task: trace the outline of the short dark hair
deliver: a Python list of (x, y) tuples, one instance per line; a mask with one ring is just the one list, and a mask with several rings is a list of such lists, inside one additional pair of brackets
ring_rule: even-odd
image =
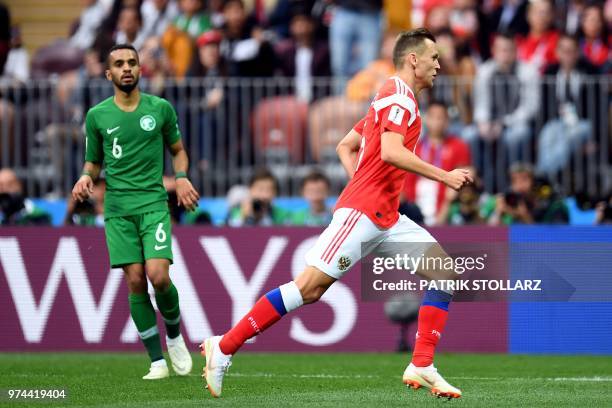
[(270, 180), (274, 183), (276, 191), (280, 190), (279, 189), (278, 182), (274, 175), (271, 171), (264, 167), (265, 168), (260, 168), (255, 170), (249, 181), (249, 187), (252, 187), (257, 181), (266, 180)]
[(431, 101), (430, 101), (427, 107), (427, 111), (428, 110), (433, 107), (437, 107), (435, 106), (442, 108), (448, 117), (448, 108), (447, 104), (440, 100), (436, 99)]
[(223, 1), (222, 10), (224, 10), (229, 5), (233, 3), (237, 3), (242, 9), (245, 9), (245, 6), (243, 1), (241, 0), (225, 0)]
[(509, 169), (509, 173), (510, 175), (518, 173), (525, 173), (529, 174), (533, 179), (534, 175), (534, 169), (532, 165), (528, 163), (522, 162), (516, 162), (511, 165)]
[(317, 170), (310, 172), (306, 177), (302, 178), (301, 185), (301, 189), (303, 189), (307, 183), (312, 182), (317, 182), (321, 181), (325, 183), (327, 185), (328, 189), (331, 185), (329, 178), (323, 173)]
[(563, 39), (566, 39), (571, 41), (577, 45), (579, 45), (579, 39), (577, 35), (572, 34), (568, 32), (562, 32), (559, 38), (558, 42), (559, 42)]
[(125, 44), (117, 44), (111, 47), (107, 54), (106, 63), (107, 68), (110, 67), (110, 57), (111, 53), (117, 50), (124, 49), (132, 50), (136, 54), (136, 58), (139, 64), (139, 57), (138, 52), (134, 46), (133, 45), (124, 43)]
[(136, 17), (139, 23), (142, 24), (142, 14), (139, 8), (134, 6), (127, 6), (121, 8), (120, 13), (126, 10), (131, 10), (135, 12), (136, 13)]
[(426, 28), (421, 28), (413, 30), (401, 32), (398, 36), (393, 51), (393, 63), (395, 67), (399, 69), (403, 66), (403, 61), (407, 51), (410, 50), (415, 50), (421, 47), (424, 42), (428, 39), (435, 42), (435, 38)]
[(502, 31), (495, 34), (494, 35), (494, 40), (498, 39), (499, 38), (504, 39), (510, 41), (514, 43), (515, 41), (515, 35), (513, 32), (509, 31)]

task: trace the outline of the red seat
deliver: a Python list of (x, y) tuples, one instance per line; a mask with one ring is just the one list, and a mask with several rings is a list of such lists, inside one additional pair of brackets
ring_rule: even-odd
[(304, 159), (304, 147), (306, 135), (308, 104), (299, 100), (293, 96), (282, 96), (265, 99), (258, 104), (253, 113), (253, 130), (254, 143), (257, 155), (267, 157), (272, 156), (277, 157), (284, 154), (294, 163), (302, 163)]

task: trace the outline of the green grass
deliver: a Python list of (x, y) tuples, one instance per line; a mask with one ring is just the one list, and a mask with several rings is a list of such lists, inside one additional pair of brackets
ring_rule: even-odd
[(196, 354), (193, 374), (187, 377), (172, 376), (165, 380), (149, 382), (140, 379), (148, 370), (145, 354), (121, 353), (40, 353), (0, 354), (0, 389), (15, 388), (47, 388), (68, 387), (69, 400), (61, 402), (9, 402), (0, 398), (0, 406), (12, 407), (35, 406), (132, 407), (190, 407), (213, 406), (252, 407), (256, 406), (282, 408), (303, 406), (314, 407), (363, 406), (367, 407), (418, 406), (491, 407), (595, 407), (612, 406), (612, 357), (584, 356), (548, 356), (449, 354), (437, 356), (437, 366), (448, 381), (463, 389), (464, 397), (459, 400), (448, 401), (434, 398), (424, 390), (409, 390), (400, 381), (408, 356), (396, 354), (268, 354), (246, 353), (237, 355), (225, 381), (223, 398), (215, 401), (204, 388), (200, 375), (202, 359)]

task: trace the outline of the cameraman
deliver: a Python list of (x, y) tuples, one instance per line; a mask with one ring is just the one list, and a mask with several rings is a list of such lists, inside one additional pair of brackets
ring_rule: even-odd
[(243, 200), (241, 204), (230, 209), (227, 221), (227, 225), (234, 227), (249, 226), (264, 226), (283, 225), (287, 219), (287, 214), (282, 210), (273, 205), (273, 200), (277, 197), (278, 183), (272, 172), (264, 168), (256, 171), (249, 182), (249, 195)]
[(612, 224), (612, 195), (608, 199), (600, 202), (596, 206), (596, 216), (595, 225), (608, 225)]
[(497, 195), (495, 210), (489, 220), (489, 225), (532, 224), (536, 223), (551, 224), (566, 224), (569, 220), (568, 210), (565, 204), (554, 192), (551, 186), (545, 182), (536, 183), (532, 166), (525, 163), (515, 163), (510, 168), (510, 188), (506, 193)]
[(0, 224), (8, 226), (23, 225), (51, 225), (51, 215), (36, 207), (32, 201), (24, 196), (22, 184), (13, 170), (6, 168), (0, 170)]
[(463, 186), (458, 191), (448, 188), (445, 196), (445, 200), (440, 209), (437, 222), (438, 225), (471, 225), (486, 224), (486, 219), (494, 210), (496, 205), (495, 201), (495, 197), (488, 194), (484, 191), (483, 184), (474, 167), (465, 167), (469, 170), (474, 182)]

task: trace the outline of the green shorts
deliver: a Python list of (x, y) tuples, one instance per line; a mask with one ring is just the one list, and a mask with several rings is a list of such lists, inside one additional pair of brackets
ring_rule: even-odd
[(171, 225), (169, 211), (155, 211), (138, 215), (109, 218), (105, 220), (105, 235), (110, 258), (111, 267), (115, 268), (126, 264), (143, 263), (149, 259), (168, 259), (172, 263)]

